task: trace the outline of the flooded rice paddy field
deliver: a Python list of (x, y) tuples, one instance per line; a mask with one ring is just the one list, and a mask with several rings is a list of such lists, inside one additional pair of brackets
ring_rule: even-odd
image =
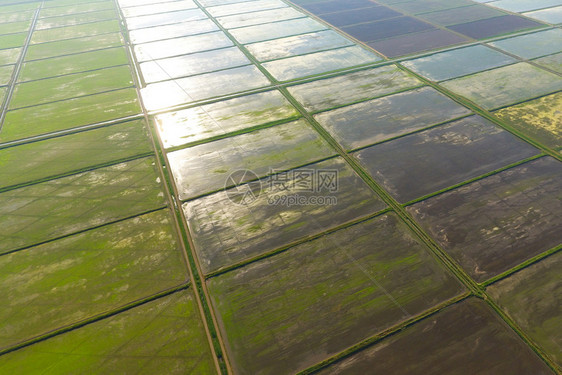
[(562, 0), (174, 0), (49, 0), (45, 1), (0, 1), (0, 306), (0, 373), (331, 374), (385, 373), (394, 374), (553, 374), (562, 372), (560, 293), (562, 202)]

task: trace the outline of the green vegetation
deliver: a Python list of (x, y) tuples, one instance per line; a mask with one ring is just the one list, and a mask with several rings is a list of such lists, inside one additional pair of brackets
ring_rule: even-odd
[(12, 64), (16, 63), (19, 57), (21, 50), (21, 48), (12, 48), (10, 49), (4, 49), (0, 50), (0, 65)]
[[(102, 68), (128, 64), (128, 60), (126, 52), (122, 46), (118, 48), (112, 48), (89, 52), (81, 53), (76, 55), (64, 56), (48, 59), (29, 62), (24, 63), (19, 78), (19, 82), (23, 81), (34, 80), (93, 70), (97, 70)], [(109, 73), (104, 71), (104, 74)]]
[(0, 150), (0, 188), (26, 183), (75, 171), (125, 158), (148, 153), (152, 151), (148, 137), (148, 133), (143, 121), (133, 121), (69, 135)]
[(9, 65), (7, 66), (0, 66), (0, 86), (7, 85), (11, 79), (12, 77), (12, 73), (14, 69), (14, 65)]
[(89, 96), (95, 94), (119, 89), (129, 87), (133, 85), (129, 65), (102, 69), (94, 71), (74, 74), (42, 80), (20, 83), (16, 87), (14, 91), (14, 95), (10, 103), (10, 109), (13, 109), (63, 100), (83, 96)]
[(53, 330), (119, 307), (160, 291), (184, 283), (188, 276), (182, 254), (167, 209), (72, 236), (56, 241), (0, 257), (0, 302), (3, 307), (0, 317), (4, 328), (1, 329), (0, 349), (7, 347)]
[(2, 46), (2, 48), (9, 48), (20, 47), (24, 44), (27, 37), (27, 33), (18, 33), (16, 34), (12, 34), (0, 35), (0, 46)]
[(125, 89), (58, 102), (11, 111), (7, 113), (3, 129), (0, 135), (0, 142), (4, 142), (71, 128), (138, 114), (141, 112), (137, 96), (136, 89)]
[(166, 203), (153, 158), (144, 158), (86, 172), (0, 193), (0, 224), (3, 228), (0, 238), (0, 253), (31, 245), (145, 212), (164, 207)]
[(54, 57), (79, 53), (101, 49), (122, 46), (123, 42), (122, 36), (118, 33), (114, 32), (101, 35), (84, 37), (32, 45), (29, 46), (26, 56), (26, 61)]
[(560, 282), (560, 271), (562, 264), (562, 254), (561, 251), (508, 277), (488, 287), (488, 292), (517, 324), (552, 357), (558, 366), (562, 367), (562, 317), (560, 313), (560, 304), (559, 297), (562, 292), (562, 286)]
[(109, 10), (105, 10), (85, 13), (58, 16), (54, 17), (44, 18), (38, 20), (35, 30), (40, 30), (52, 28), (69, 26), (88, 23), (108, 20), (117, 18), (117, 12), (113, 9)]
[(132, 309), (9, 354), (0, 357), (0, 373), (16, 373), (20, 372), (30, 375), (43, 374), (47, 371), (55, 374), (86, 373), (152, 374), (159, 373), (178, 375), (189, 373), (205, 375), (216, 373), (207, 340), (192, 292), (188, 291), (174, 294), (142, 305)]
[(120, 26), (118, 20), (105, 21), (57, 28), (41, 30), (38, 30), (34, 32), (31, 42), (32, 44), (56, 41), (58, 40), (98, 35), (102, 34), (120, 32)]

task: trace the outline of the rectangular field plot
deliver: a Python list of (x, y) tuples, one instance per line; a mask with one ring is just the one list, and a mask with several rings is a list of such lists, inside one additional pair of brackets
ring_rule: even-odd
[(366, 8), (345, 10), (340, 12), (322, 15), (322, 19), (327, 22), (337, 27), (342, 27), (367, 22), (371, 22), (394, 17), (401, 16), (402, 14), (386, 7), (380, 6), (372, 6), (374, 7)]
[(553, 55), (547, 56), (535, 60), (533, 61), (541, 66), (559, 73), (562, 74), (562, 53), (558, 53)]
[[(191, 229), (195, 245), (203, 270), (207, 273), (265, 253), (307, 236), (315, 234), (381, 210), (386, 206), (352, 170), (342, 159), (333, 159), (271, 177), (189, 202), (182, 206)], [(289, 205), (288, 198), (301, 196), (319, 204)], [(308, 189), (312, 183), (312, 193)]]
[(490, 295), (527, 334), (560, 366), (562, 366), (562, 315), (559, 298), (562, 292), (562, 285), (560, 276), (562, 272), (562, 253), (559, 252), (490, 286), (487, 290)]
[(190, 291), (177, 293), (140, 306), (25, 348), (0, 357), (0, 373), (15, 373), (38, 374), (45, 371), (46, 365), (51, 373), (66, 373), (70, 371), (82, 373), (143, 372), (179, 375), (191, 372), (203, 375), (216, 373), (208, 341), (199, 315), (195, 298)]
[(163, 207), (166, 203), (153, 157), (137, 160), (57, 179), (42, 183), (0, 193), (0, 226), (4, 229), (0, 235), (0, 253), (31, 245), (141, 213)]
[(146, 153), (152, 151), (149, 141), (148, 134), (144, 121), (134, 121), (70, 135), (4, 149), (0, 150), (0, 188), (37, 180), (66, 173), (128, 157)]
[(448, 308), (402, 331), (335, 364), (320, 372), (323, 375), (335, 374), (348, 375), (375, 373), (379, 374), (406, 373), (410, 375), (443, 374), (461, 373), (466, 374), (478, 374), (549, 375), (553, 373), (540, 358), (483, 302), (475, 298), (471, 298)]
[[(422, 82), (393, 65), (353, 73), (333, 78), (324, 79), (300, 85), (289, 87), (289, 92), (302, 104), (304, 108), (311, 112), (315, 112), (345, 105), (369, 99), (414, 87), (421, 86)], [(340, 94), (345, 92), (345, 96)]]
[(60, 56), (92, 51), (100, 49), (122, 46), (124, 41), (120, 33), (109, 33), (107, 34), (57, 41), (32, 45), (29, 46), (25, 57), (26, 61)]
[(148, 110), (156, 110), (178, 105), (245, 91), (269, 86), (270, 82), (254, 65), (246, 66), (174, 80), (151, 84), (141, 90), (145, 105)]
[(524, 12), (555, 6), (560, 5), (560, 0), (500, 0), (496, 1), (491, 1), (488, 5), (499, 8), (507, 10), (513, 12)]
[(429, 56), (403, 62), (401, 64), (426, 78), (435, 81), (441, 81), (475, 73), (485, 70), (511, 64), (517, 62), (517, 60), (492, 49), (481, 45), (467, 47), (434, 54)]
[(478, 116), (471, 117), (457, 121), (359, 151), (355, 155), (372, 177), (401, 202), (409, 201), (476, 177), (540, 153), (540, 151), (490, 122)]
[(423, 32), (407, 34), (383, 40), (367, 43), (372, 48), (390, 58), (406, 55), (464, 43), (468, 40), (449, 31), (438, 29), (431, 29)]
[[(246, 174), (248, 178), (262, 177), (270, 173), (274, 170), (287, 170), (332, 156), (335, 152), (305, 120), (294, 122), (204, 144), (181, 150), (168, 153), (170, 165), (179, 193), (179, 198), (183, 200), (206, 193), (212, 192), (231, 185), (228, 181), (229, 175), (240, 169), (245, 169), (253, 172)], [(237, 185), (248, 180), (237, 180)]]
[(0, 65), (2, 65), (15, 64), (18, 60), (21, 52), (21, 48), (7, 48), (9, 49), (4, 49), (0, 50)]
[(0, 23), (0, 34), (10, 34), (15, 33), (26, 32), (28, 31), (31, 24), (31, 20), (27, 21), (17, 22), (4, 23)]
[(162, 114), (155, 116), (155, 123), (165, 148), (173, 147), (194, 142), (261, 125), (299, 116), (298, 112), (279, 91), (270, 91), (263, 93), (255, 94), (188, 109)]
[(538, 99), (520, 104), (515, 106), (505, 108), (495, 112), (496, 116), (511, 126), (545, 145), (554, 149), (562, 147), (562, 113), (559, 108), (562, 108), (562, 93), (558, 93), (542, 97)]
[(34, 11), (22, 11), (10, 13), (3, 13), (1, 9), (0, 12), (0, 22), (2, 23), (17, 22), (26, 21), (30, 21), (30, 23), (35, 13)]
[(264, 42), (251, 44), (245, 46), (258, 61), (265, 61), (278, 59), (336, 48), (353, 45), (354, 43), (335, 32), (330, 30), (326, 30), (315, 33), (311, 33)]
[(201, 74), (251, 64), (247, 57), (236, 47), (227, 48), (191, 54), (159, 60), (140, 63), (140, 67), (145, 83), (151, 83)]
[(168, 209), (146, 215), (72, 236), (53, 242), (0, 257), (0, 301), (3, 307), (0, 317), (5, 331), (0, 336), (0, 348), (4, 348), (47, 332), (73, 323), (180, 284), (188, 278), (183, 256), (175, 234)]
[(446, 88), (467, 98), (486, 109), (493, 109), (516, 103), (525, 100), (551, 93), (562, 89), (562, 78), (556, 75), (526, 63), (518, 63), (516, 64), (507, 66), (444, 82), (441, 84)]
[(0, 86), (8, 85), (12, 77), (12, 73), (14, 69), (14, 65), (10, 65), (6, 66), (0, 66)]
[(473, 5), (465, 6), (458, 8), (444, 10), (428, 13), (419, 14), (419, 17), (432, 23), (444, 26), (448, 26), (463, 23), (496, 17), (507, 14), (505, 12), (480, 4), (475, 4)]
[(119, 21), (115, 20), (106, 21), (56, 28), (35, 31), (31, 40), (32, 44), (56, 41), (59, 40), (99, 35), (109, 33), (116, 33), (121, 31), (120, 28)]
[(266, 374), (295, 373), (345, 349), (409, 317), (463, 292), (462, 286), (446, 271), (439, 266), (426, 248), (418, 242), (396, 216), (388, 214), (339, 231), (293, 248), (285, 252), (211, 279), (208, 283), (212, 299), (229, 342), (234, 365), (239, 374)]
[(295, 0), (294, 2), (310, 12), (317, 15), (323, 15), (325, 14), (343, 11), (349, 9), (361, 9), (370, 8), (376, 6), (376, 4), (368, 0), (341, 0), (321, 1), (317, 1)]
[(2, 46), (2, 48), (12, 48), (19, 47), (23, 46), (27, 37), (27, 33), (16, 33), (18, 34), (14, 34), (0, 35), (0, 46)]
[(220, 5), (216, 6), (210, 6), (206, 9), (213, 17), (217, 17), (252, 12), (287, 7), (287, 4), (280, 0), (255, 0), (257, 1), (240, 2), (240, 3)]
[(217, 21), (226, 29), (230, 29), (274, 22), (284, 21), (294, 19), (307, 17), (304, 13), (300, 12), (296, 9), (287, 7), (288, 8), (281, 8), (270, 10), (261, 11), (241, 14), (229, 16), (217, 17)]
[(394, 7), (405, 12), (416, 14), (420, 14), (454, 8), (469, 6), (475, 4), (469, 0), (415, 0), (413, 1), (399, 1), (393, 4)]
[(245, 27), (230, 30), (230, 32), (241, 44), (246, 44), (281, 38), (301, 34), (314, 32), (329, 29), (326, 26), (310, 18), (300, 18), (297, 19), (272, 23)]
[(75, 74), (43, 80), (21, 83), (17, 85), (14, 91), (14, 95), (10, 103), (10, 109), (15, 109), (28, 106), (58, 101), (81, 96), (87, 96), (108, 91), (129, 87), (133, 85), (131, 71), (128, 65), (127, 66), (113, 67), (94, 71)]
[(368, 42), (374, 41), (400, 35), (423, 31), (435, 28), (429, 24), (411, 17), (399, 17), (396, 18), (369, 23), (365, 23), (351, 26), (343, 27), (342, 30), (361, 41)]
[(348, 150), (365, 146), (379, 142), (433, 125), (470, 114), (469, 110), (441, 94), (432, 88), (425, 87), (419, 89), (396, 94), (318, 114), (314, 117), (323, 127), (327, 129), (342, 146)]
[(173, 2), (157, 3), (144, 5), (132, 7), (127, 7), (122, 9), (123, 13), (125, 17), (134, 17), (139, 16), (150, 15), (160, 13), (172, 12), (184, 10), (189, 9), (194, 9), (198, 6), (191, 0), (182, 0)]
[(468, 36), (475, 39), (483, 39), (519, 31), (541, 27), (545, 26), (542, 24), (520, 16), (512, 15), (505, 15), (502, 16), (476, 21), (449, 26), (449, 29)]
[(139, 62), (148, 61), (199, 52), (227, 47), (233, 46), (232, 42), (222, 31), (203, 34), (152, 42), (135, 46), (135, 54)]
[(562, 208), (562, 164), (555, 159), (544, 157), (442, 194), (408, 207), (408, 210), (454, 259), (478, 282), (482, 282), (514, 267), (519, 264), (560, 244), (562, 240), (560, 231), (561, 219), (559, 213)]
[(542, 31), (530, 34), (504, 39), (490, 43), (489, 44), (493, 46), (525, 59), (529, 59), (560, 52), (562, 51), (562, 43), (559, 41), (562, 40), (562, 30), (558, 29), (551, 29), (553, 30)]
[[(78, 4), (65, 5), (57, 4), (51, 1), (45, 4), (40, 13), (40, 18), (52, 17), (59, 16), (77, 14), (93, 12), (111, 9), (115, 9), (115, 3), (112, 1), (100, 1)], [(55, 6), (50, 7), (49, 4), (53, 4)]]
[(562, 23), (562, 6), (559, 6), (550, 8), (539, 10), (531, 12), (525, 13), (523, 15), (545, 22), (553, 24), (558, 24)]
[(379, 56), (359, 46), (352, 46), (339, 49), (314, 53), (302, 56), (297, 56), (263, 63), (262, 66), (268, 70), (278, 81), (286, 81), (312, 75), (324, 73), (334, 70), (338, 70), (371, 63), (381, 60)]
[(132, 43), (137, 44), (150, 42), (172, 38), (174, 38), (202, 34), (214, 31), (219, 31), (219, 29), (213, 21), (209, 19), (178, 23), (169, 25), (159, 26), (143, 29), (132, 30), (129, 32), (129, 36)]
[[(28, 62), (24, 63), (18, 80), (19, 82), (46, 78), (101, 69), (106, 67), (110, 67), (122, 65), (128, 65), (128, 60), (126, 50), (122, 47), (118, 47), (82, 53), (80, 54)], [(107, 74), (107, 71), (102, 71), (103, 74)]]
[(127, 17), (126, 21), (128, 29), (132, 30), (177, 23), (190, 21), (203, 20), (208, 18), (202, 10), (197, 8), (198, 9), (191, 9), (174, 12), (162, 13), (136, 17)]
[(104, 21), (112, 19), (117, 19), (118, 13), (113, 9), (105, 10), (93, 12), (58, 16), (39, 19), (36, 24), (35, 30), (40, 30), (52, 28), (69, 26), (94, 22)]
[(0, 142), (4, 142), (67, 129), (133, 115), (141, 113), (136, 90), (131, 88), (57, 102), (7, 112), (3, 129), (0, 133)]

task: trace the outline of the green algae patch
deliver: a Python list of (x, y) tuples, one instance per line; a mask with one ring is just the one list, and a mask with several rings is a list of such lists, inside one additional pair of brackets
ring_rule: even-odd
[(555, 149), (562, 146), (562, 93), (558, 93), (510, 107), (505, 108), (495, 112), (495, 116), (502, 120), (512, 127), (518, 130), (548, 147)]

